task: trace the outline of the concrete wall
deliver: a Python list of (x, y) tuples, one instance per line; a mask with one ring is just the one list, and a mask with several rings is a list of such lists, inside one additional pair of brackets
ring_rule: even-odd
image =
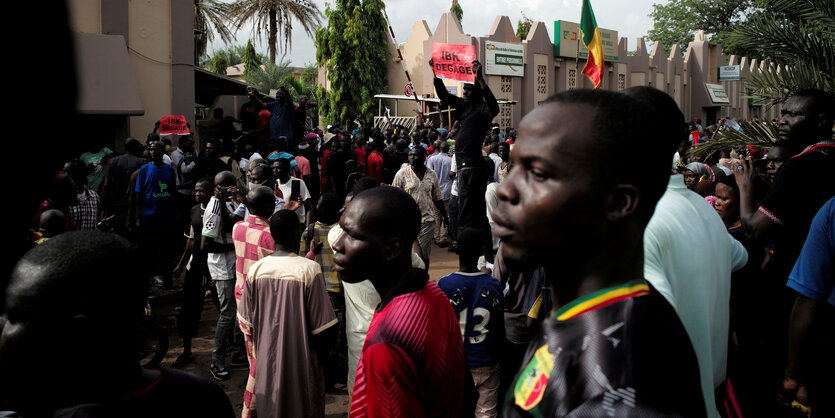
[[(772, 119), (779, 115), (779, 106), (768, 109), (747, 98), (746, 80), (762, 71), (775, 71), (772, 65), (742, 57), (726, 56), (720, 45), (708, 43), (703, 34), (697, 34), (695, 41), (690, 43), (686, 56), (682, 57), (680, 45), (672, 45), (670, 54), (665, 56), (663, 45), (657, 41), (650, 52), (642, 38), (638, 38), (634, 55), (628, 55), (627, 38), (619, 38), (617, 62), (605, 62), (603, 89), (618, 91), (641, 85), (651, 86), (667, 92), (678, 104), (688, 119), (701, 118), (705, 126), (716, 122), (715, 118), (730, 116), (739, 120), (758, 116), (763, 119)], [(516, 38), (511, 21), (505, 16), (497, 16), (488, 34), (480, 38), (464, 33), (459, 23), (451, 13), (443, 13), (434, 33), (429, 31), (425, 21), (416, 21), (408, 40), (400, 40), (402, 53), (418, 94), (435, 97), (431, 70), (427, 64), (433, 42), (476, 45), (480, 61), (484, 61), (484, 42), (488, 40), (500, 42), (524, 44), (525, 68), (523, 77), (487, 76), (487, 83), (498, 99), (517, 100), (517, 104), (503, 111), (494, 121), (503, 125), (518, 126), (522, 117), (550, 95), (562, 91), (578, 88), (592, 88), (591, 83), (581, 72), (586, 60), (554, 56), (553, 39), (547, 28), (554, 22), (534, 22), (526, 40), (521, 41)], [(392, 59), (389, 63), (389, 85), (387, 94), (402, 94), (405, 78), (399, 61)], [(723, 84), (731, 104), (716, 105), (712, 103), (704, 83), (716, 83)], [(718, 67), (722, 65), (741, 65), (739, 81), (718, 82)], [(414, 103), (401, 100), (398, 105), (398, 116), (413, 116)], [(455, 86), (460, 97), (464, 83), (445, 80), (446, 86)], [(392, 45), (392, 57), (398, 57)], [(395, 108), (390, 104), (393, 116)], [(320, 81), (324, 79), (320, 70)]]
[(141, 116), (129, 116), (130, 135), (143, 140), (153, 129), (154, 123), (164, 116), (171, 114), (183, 114), (191, 125), (195, 128), (194, 107), (194, 67), (193, 6), (192, 2), (173, 0), (146, 0), (140, 1), (118, 0), (79, 0), (68, 3), (71, 17), (71, 30), (78, 32), (124, 36), (127, 45), (130, 62), (135, 74), (137, 86), (145, 113)]

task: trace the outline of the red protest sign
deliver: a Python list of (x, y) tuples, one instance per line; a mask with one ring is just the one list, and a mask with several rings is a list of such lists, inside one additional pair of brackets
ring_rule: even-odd
[(472, 61), (477, 60), (476, 46), (472, 45), (466, 45), (439, 43), (432, 43), (432, 56), (435, 74), (440, 78), (468, 82), (472, 83), (475, 79), (475, 75), (472, 70)]
[(190, 132), (184, 115), (168, 115), (161, 119), (158, 131), (159, 135), (188, 135)]

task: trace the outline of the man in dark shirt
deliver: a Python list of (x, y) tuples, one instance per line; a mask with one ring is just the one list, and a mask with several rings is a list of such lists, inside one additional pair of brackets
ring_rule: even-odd
[[(499, 112), (499, 106), (484, 78), (479, 61), (473, 61), (472, 68), (476, 75), (475, 84), (465, 84), (462, 98), (452, 95), (447, 90), (441, 79), (435, 76), (434, 81), (437, 97), (454, 109), (459, 125), (455, 140), (455, 153), (458, 183), (458, 192), (459, 218), (457, 224), (458, 229), (469, 227), (489, 231), (489, 225), (487, 220), (485, 195), (487, 183), (487, 174), (484, 170), (484, 162), (481, 150), (484, 133), (490, 126), (491, 121)], [(435, 75), (433, 62), (431, 59), (429, 63)]]
[[(499, 204), (492, 213), (494, 224), (493, 233), (502, 239), (501, 253), (508, 260), (543, 266), (552, 293), (553, 307), (538, 336), (531, 341), (517, 376), (506, 396), (504, 416), (705, 416), (697, 360), (685, 330), (670, 303), (643, 278), (643, 233), (659, 199), (664, 192), (669, 176), (667, 148), (657, 146), (664, 131), (645, 131), (653, 112), (633, 98), (617, 93), (598, 90), (571, 90), (551, 97), (523, 119), (513, 154), (514, 168), (496, 190)], [(639, 169), (630, 169), (630, 161), (645, 160)]]
[[(785, 285), (806, 239), (815, 214), (835, 193), (835, 182), (831, 181), (832, 169), (835, 165), (835, 143), (832, 139), (832, 129), (835, 118), (835, 97), (820, 90), (804, 90), (788, 98), (782, 107), (777, 129), (781, 141), (799, 145), (801, 151), (790, 158), (777, 170), (772, 187), (757, 207), (754, 200), (754, 161), (749, 157), (733, 170), (740, 190), (740, 220), (747, 239), (760, 242), (773, 241), (773, 255), (758, 281), (761, 309), (756, 312), (758, 327), (750, 332), (757, 338), (749, 351), (753, 356), (745, 369), (753, 385), (759, 385), (751, 394), (760, 394), (759, 399), (750, 401), (754, 405), (763, 405), (755, 414), (767, 414), (774, 401), (774, 394), (783, 378), (784, 364), (786, 357), (786, 334), (794, 296)], [(744, 403), (745, 392), (740, 396)]]
[(125, 144), (126, 154), (117, 156), (110, 160), (108, 167), (107, 174), (103, 184), (101, 196), (102, 200), (103, 217), (111, 215), (117, 215), (126, 216), (128, 204), (128, 194), (129, 182), (131, 175), (143, 165), (140, 155), (142, 151), (142, 146), (137, 138), (131, 138), (126, 139)]

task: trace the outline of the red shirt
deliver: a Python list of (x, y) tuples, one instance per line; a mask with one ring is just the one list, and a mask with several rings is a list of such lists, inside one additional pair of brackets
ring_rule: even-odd
[(368, 176), (373, 178), (382, 183), (383, 181), (383, 169), (384, 161), (382, 156), (377, 150), (373, 150), (368, 159), (367, 164), (367, 168)]
[(371, 322), (357, 369), (350, 417), (395, 417), (409, 416), (458, 417), (462, 415), (465, 359), (460, 328), (449, 300), (433, 281), (428, 280), (422, 290), (396, 297), (380, 312), (376, 312)]
[(367, 172), (366, 168), (365, 166), (367, 162), (366, 151), (364, 148), (360, 147), (356, 147), (356, 151), (355, 153), (356, 157), (356, 161), (358, 164), (362, 164), (363, 166), (360, 171), (364, 176)]
[[(261, 109), (257, 116), (257, 128), (260, 129), (267, 127), (268, 128), (270, 123), (271, 115), (270, 111), (266, 109)], [(258, 134), (258, 140), (264, 141), (268, 138), (269, 134), (269, 129), (267, 129)]]

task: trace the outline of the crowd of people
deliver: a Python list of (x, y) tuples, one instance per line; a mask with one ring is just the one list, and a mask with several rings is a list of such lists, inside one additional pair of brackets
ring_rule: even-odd
[[(770, 416), (794, 413), (833, 416), (834, 333), (835, 185), (827, 174), (835, 164), (835, 99), (817, 89), (798, 92), (784, 103), (778, 125), (779, 141), (767, 149), (729, 149), (705, 159), (697, 147), (716, 138), (696, 120), (689, 124), (670, 95), (644, 86), (625, 91), (573, 90), (553, 95), (521, 120), (518, 131), (493, 124), (499, 107), (475, 60), (475, 83), (465, 85), (462, 98), (449, 94), (439, 78), (434, 80), (437, 96), (453, 109), (454, 125), (433, 125), (420, 118), (415, 127), (373, 127), (359, 120), (320, 130), (309, 123), (306, 97), (296, 105), (285, 88), (270, 102), (252, 87), (239, 114), (240, 132), (218, 113), (197, 148), (193, 137), (149, 134), (146, 140), (126, 139), (122, 155), (96, 145), (57, 172), (31, 224), (31, 250), (17, 263), (8, 288), (0, 341), (1, 407), (26, 416), (233, 416), (230, 399), (212, 382), (177, 369), (195, 361), (192, 347), (208, 292), (218, 311), (211, 362), (204, 366), (216, 380), (228, 380), (231, 366), (248, 369), (241, 416), (324, 416), (326, 388), (347, 381), (351, 416)], [(169, 369), (143, 370), (135, 360), (133, 330), (151, 286), (182, 292), (177, 328), (184, 348)], [(434, 282), (428, 274), (433, 245), (457, 253), (460, 267)], [(68, 383), (57, 377), (68, 358), (109, 364)], [(722, 129), (738, 129), (730, 118)]]

